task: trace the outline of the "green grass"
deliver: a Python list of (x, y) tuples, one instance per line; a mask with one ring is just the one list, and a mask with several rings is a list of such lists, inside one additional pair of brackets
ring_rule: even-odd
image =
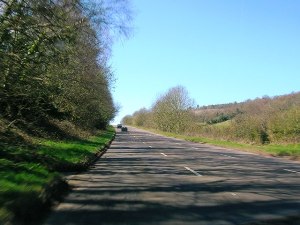
[(114, 134), (114, 129), (110, 127), (108, 131), (103, 131), (97, 135), (87, 140), (74, 140), (62, 141), (48, 140), (40, 139), (39, 144), (40, 148), (37, 150), (38, 154), (46, 155), (51, 158), (55, 161), (58, 161), (61, 165), (62, 163), (69, 164), (73, 164), (84, 163), (92, 157), (99, 151), (97, 150), (104, 148), (109, 142), (112, 138)]
[(300, 144), (296, 144), (278, 145), (271, 144), (269, 145), (258, 146), (258, 149), (262, 149), (262, 150), (272, 154), (276, 156), (289, 156), (295, 158), (300, 158)]
[(300, 157), (300, 144), (294, 144), (278, 145), (274, 144), (260, 145), (254, 145), (242, 143), (233, 142), (229, 141), (219, 140), (210, 139), (206, 138), (194, 137), (183, 136), (182, 139), (183, 139), (194, 142), (200, 142), (214, 145), (223, 147), (236, 149), (241, 150), (258, 153), (265, 154), (269, 154), (275, 156), (290, 156), (290, 157), (295, 159)]
[(0, 143), (0, 224), (28, 224), (37, 219), (36, 216), (42, 215), (43, 209), (49, 208), (49, 205), (61, 187), (67, 187), (59, 172), (66, 171), (78, 170), (78, 168), (86, 168), (87, 163), (94, 158), (96, 153), (103, 148), (110, 142), (114, 135), (114, 130), (111, 126), (107, 131), (101, 131), (95, 136), (85, 140), (64, 140), (64, 141), (40, 139), (34, 139), (32, 145), (22, 146), (6, 145)]
[(10, 160), (4, 159), (0, 159), (0, 224), (4, 224), (9, 221), (13, 221), (13, 219), (25, 220), (26, 221), (32, 219), (36, 217), (32, 212), (37, 212), (41, 209), (45, 199), (41, 198), (41, 194), (44, 187), (58, 176), (58, 174), (54, 172), (49, 172), (46, 167), (35, 163), (25, 162), (15, 162)]
[(231, 120), (226, 120), (228, 121), (225, 121), (213, 124), (210, 126), (221, 127), (226, 127), (230, 126)]
[(193, 142), (198, 143), (205, 143), (217, 146), (234, 149), (245, 151), (252, 152), (260, 154), (276, 156), (280, 157), (285, 156), (289, 157), (290, 159), (294, 159), (299, 160), (300, 158), (300, 144), (284, 144), (280, 145), (278, 144), (256, 145), (241, 143), (240, 143), (229, 141), (212, 139), (210, 138), (190, 136), (160, 131), (151, 129), (144, 128), (140, 127), (143, 129), (146, 129), (155, 133), (157, 133), (165, 136), (172, 137)]

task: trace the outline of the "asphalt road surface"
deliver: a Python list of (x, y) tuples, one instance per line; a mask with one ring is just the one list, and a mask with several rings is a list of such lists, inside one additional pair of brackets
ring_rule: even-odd
[(202, 224), (222, 225), (241, 224), (300, 224), (300, 163), (231, 150), (164, 137), (129, 127), (129, 132), (118, 132), (110, 148), (95, 164), (88, 172), (69, 177), (69, 182), (74, 188), (61, 204), (56, 207), (44, 224), (49, 225), (88, 225), (101, 224), (132, 225), (149, 224), (153, 225)]

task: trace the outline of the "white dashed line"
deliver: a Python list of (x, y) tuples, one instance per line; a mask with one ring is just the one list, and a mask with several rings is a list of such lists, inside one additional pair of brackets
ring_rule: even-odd
[(300, 172), (292, 170), (287, 169), (283, 169), (283, 170), (294, 173), (299, 173), (300, 175)]
[(222, 156), (224, 156), (230, 158), (237, 158), (235, 157), (223, 154), (219, 154)]
[(162, 155), (166, 157), (167, 155), (165, 153), (161, 153)]
[(188, 170), (197, 176), (202, 176), (202, 175), (188, 167), (186, 167), (184, 168)]

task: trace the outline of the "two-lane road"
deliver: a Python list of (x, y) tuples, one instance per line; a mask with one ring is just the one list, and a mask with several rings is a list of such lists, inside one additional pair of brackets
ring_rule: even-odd
[(116, 138), (107, 152), (88, 172), (72, 176), (69, 181), (74, 187), (73, 191), (66, 197), (65, 201), (58, 206), (46, 221), (44, 225), (61, 225), (126, 224), (130, 225), (141, 224), (167, 224), (171, 225), (182, 224), (225, 224), (300, 224), (300, 167), (299, 163), (230, 150), (168, 138), (136, 129), (130, 127), (129, 132), (118, 132)]

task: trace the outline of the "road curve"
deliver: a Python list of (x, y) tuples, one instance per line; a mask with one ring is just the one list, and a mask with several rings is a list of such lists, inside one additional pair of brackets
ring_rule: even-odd
[(300, 224), (300, 163), (231, 150), (164, 137), (130, 127), (128, 132), (118, 132), (115, 139), (106, 154), (87, 172), (69, 177), (69, 182), (74, 188), (62, 203), (58, 205), (46, 220), (44, 225), (112, 225), (134, 225), (149, 224), (153, 225), (202, 224), (224, 225), (239, 224)]

